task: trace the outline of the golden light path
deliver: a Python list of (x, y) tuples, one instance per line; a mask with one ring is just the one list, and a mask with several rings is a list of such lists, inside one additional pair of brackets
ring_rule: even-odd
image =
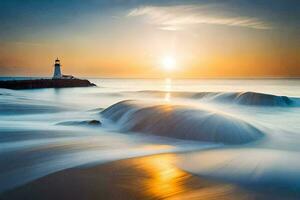
[(172, 79), (168, 78), (166, 78), (165, 81), (164, 89), (166, 93), (164, 99), (165, 102), (170, 102), (171, 98), (172, 83)]
[(147, 188), (147, 193), (149, 193), (149, 196), (154, 196), (162, 198), (166, 198), (170, 196), (173, 196), (180, 192), (184, 191), (184, 186), (178, 182), (186, 178), (185, 173), (179, 170), (173, 166), (175, 161), (175, 157), (171, 155), (167, 155), (163, 156), (151, 157), (150, 159), (144, 158), (143, 163), (139, 163), (150, 177), (144, 181), (145, 188)]
[(139, 190), (144, 193), (144, 197), (148, 197), (146, 199), (170, 199), (174, 200), (185, 199), (208, 199), (206, 200), (215, 199), (232, 199), (230, 200), (239, 199), (244, 199), (244, 192), (238, 189), (234, 186), (230, 184), (226, 184), (210, 181), (200, 178), (194, 176), (183, 171), (176, 167), (176, 163), (178, 162), (178, 157), (173, 154), (165, 154), (163, 155), (158, 155), (147, 157), (140, 159), (133, 159), (133, 166), (144, 172), (144, 176), (137, 177), (139, 180)]

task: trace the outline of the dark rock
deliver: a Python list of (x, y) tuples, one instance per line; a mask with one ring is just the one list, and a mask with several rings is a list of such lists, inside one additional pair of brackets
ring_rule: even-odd
[(101, 122), (98, 120), (91, 120), (87, 122), (89, 123), (87, 124), (92, 125), (101, 125)]
[(89, 125), (96, 126), (100, 126), (101, 124), (102, 123), (98, 120), (88, 120), (84, 121), (68, 121), (57, 123), (57, 125), (72, 126), (79, 126), (83, 125), (85, 126)]

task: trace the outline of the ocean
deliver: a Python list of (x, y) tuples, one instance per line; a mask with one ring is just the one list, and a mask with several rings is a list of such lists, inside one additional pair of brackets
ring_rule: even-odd
[[(193, 174), (257, 188), (284, 188), (289, 192), (300, 190), (300, 79), (178, 79), (127, 79), (89, 78), (98, 87), (82, 88), (17, 90), (0, 89), (0, 192), (6, 191), (52, 173), (70, 168), (95, 165), (116, 160), (165, 153), (178, 153), (178, 160), (176, 164), (179, 168)], [(17, 79), (3, 76), (0, 80)], [(101, 123), (94, 123), (90, 120), (96, 120)]]

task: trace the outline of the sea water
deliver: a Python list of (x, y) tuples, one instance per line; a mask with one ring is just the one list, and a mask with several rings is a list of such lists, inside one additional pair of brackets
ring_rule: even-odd
[[(277, 186), (296, 189), (300, 187), (300, 80), (296, 79), (169, 79), (91, 79), (98, 87), (80, 88), (18, 90), (0, 89), (0, 192), (10, 189), (51, 173), (73, 167), (91, 165), (121, 159), (168, 152), (185, 152), (180, 154), (177, 166), (192, 173), (240, 184), (257, 186), (264, 185)], [(98, 120), (102, 124), (90, 124), (90, 120)], [(9, 77), (3, 77), (2, 80), (17, 79)]]

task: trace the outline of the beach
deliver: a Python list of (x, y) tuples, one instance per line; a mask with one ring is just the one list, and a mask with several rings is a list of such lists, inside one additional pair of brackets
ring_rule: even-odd
[(13, 190), (4, 193), (1, 197), (2, 200), (9, 199), (68, 199), (80, 200), (87, 199), (122, 199), (126, 200), (133, 199), (208, 199), (206, 200), (217, 199), (231, 200), (238, 199), (281, 199), (285, 197), (285, 199), (296, 199), (300, 196), (289, 196), (279, 195), (274, 191), (271, 193), (267, 191), (259, 192), (248, 189), (232, 184), (192, 175), (177, 168), (175, 164), (176, 160), (176, 155), (172, 154), (158, 155), (111, 162), (103, 165), (88, 167), (81, 167), (58, 172), (32, 182)]
[(97, 166), (71, 169), (56, 173), (34, 181), (16, 189), (7, 192), (2, 195), (1, 199), (73, 199), (77, 200), (86, 199), (209, 199), (272, 199), (281, 199), (283, 196), (273, 195), (269, 193), (262, 194), (251, 191), (235, 185), (192, 175), (177, 168), (174, 163), (177, 156), (170, 154), (161, 155), (117, 161)]

